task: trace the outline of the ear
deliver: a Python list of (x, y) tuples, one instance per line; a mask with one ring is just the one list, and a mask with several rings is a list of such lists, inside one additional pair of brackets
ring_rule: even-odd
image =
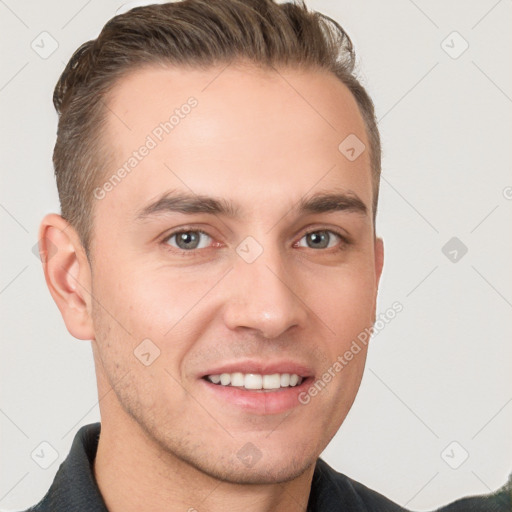
[(374, 247), (375, 269), (375, 294), (373, 302), (374, 305), (373, 310), (373, 316), (372, 325), (375, 323), (376, 319), (377, 299), (379, 285), (383, 267), (384, 257), (384, 247), (382, 238), (378, 237), (375, 237)]
[(384, 246), (382, 238), (376, 236), (375, 241), (375, 266), (376, 284), (376, 288), (378, 288), (383, 267), (384, 257)]
[(94, 332), (91, 314), (91, 268), (84, 249), (74, 228), (62, 217), (56, 214), (48, 214), (42, 220), (39, 230), (39, 250), (46, 282), (50, 292), (62, 316), (67, 328), (71, 335), (78, 339), (89, 340), (94, 340)]

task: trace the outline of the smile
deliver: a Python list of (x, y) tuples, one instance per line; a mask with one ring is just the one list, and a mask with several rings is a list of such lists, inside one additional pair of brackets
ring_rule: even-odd
[(274, 390), (282, 388), (294, 387), (300, 385), (304, 378), (296, 374), (284, 373), (265, 374), (234, 372), (232, 373), (227, 373), (208, 375), (205, 378), (210, 382), (216, 385), (243, 388), (249, 390)]

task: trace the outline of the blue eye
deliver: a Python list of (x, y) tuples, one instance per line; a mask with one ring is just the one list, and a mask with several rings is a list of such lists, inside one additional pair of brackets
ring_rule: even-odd
[[(186, 251), (205, 248), (209, 245), (208, 243), (201, 245), (200, 240), (201, 235), (203, 235), (211, 240), (211, 238), (208, 234), (203, 231), (199, 230), (181, 230), (173, 233), (163, 241), (174, 247)], [(168, 243), (171, 239), (176, 239), (176, 245)]]
[[(347, 241), (344, 237), (337, 233), (331, 230), (317, 230), (306, 233), (301, 239), (301, 240), (305, 238), (307, 241), (306, 243), (310, 242), (313, 244), (305, 247), (316, 249), (322, 249), (331, 248), (337, 244), (330, 244), (333, 240), (333, 238), (336, 243), (336, 238), (344, 243), (347, 243)], [(331, 236), (334, 235), (334, 238)]]
[[(213, 241), (212, 237), (202, 230), (196, 229), (181, 229), (170, 233), (162, 242), (166, 246), (172, 248), (171, 251), (176, 250), (182, 254), (189, 253), (193, 255), (196, 250), (210, 248)], [(351, 243), (346, 237), (336, 231), (316, 229), (305, 233), (299, 241), (294, 244), (294, 247), (304, 247), (317, 250), (320, 249), (330, 249), (337, 246), (340, 251)], [(300, 243), (305, 239), (306, 245)]]

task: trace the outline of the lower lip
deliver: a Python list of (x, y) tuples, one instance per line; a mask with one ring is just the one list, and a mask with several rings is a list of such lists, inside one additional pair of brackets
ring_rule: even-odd
[(293, 387), (281, 388), (274, 390), (249, 390), (241, 388), (214, 384), (205, 379), (200, 379), (201, 383), (206, 387), (207, 391), (215, 397), (236, 407), (257, 414), (278, 414), (302, 405), (298, 398), (300, 393), (306, 391), (313, 380), (313, 376), (304, 379), (300, 385)]

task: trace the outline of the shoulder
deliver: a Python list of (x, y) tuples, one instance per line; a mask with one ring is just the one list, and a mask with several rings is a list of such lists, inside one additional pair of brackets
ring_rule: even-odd
[(407, 510), (379, 493), (335, 470), (319, 457), (316, 465), (311, 488), (310, 505), (308, 512), (324, 511), (325, 510), (355, 512), (408, 512)]
[[(332, 512), (340, 511), (347, 512), (411, 512), (377, 492), (343, 474), (336, 471), (320, 458), (316, 465), (311, 488), (310, 505), (307, 512), (327, 511)], [(439, 508), (434, 512), (512, 512), (512, 473), (507, 483), (497, 491), (484, 495), (466, 497)]]
[(460, 499), (452, 503), (437, 509), (436, 512), (512, 512), (512, 472), (507, 482), (501, 488), (494, 492), (485, 495), (477, 496), (472, 496)]
[(108, 512), (93, 475), (93, 463), (96, 453), (101, 424), (98, 422), (82, 426), (75, 435), (69, 453), (58, 469), (50, 487), (40, 502), (21, 512), (62, 512), (84, 510), (91, 512)]

